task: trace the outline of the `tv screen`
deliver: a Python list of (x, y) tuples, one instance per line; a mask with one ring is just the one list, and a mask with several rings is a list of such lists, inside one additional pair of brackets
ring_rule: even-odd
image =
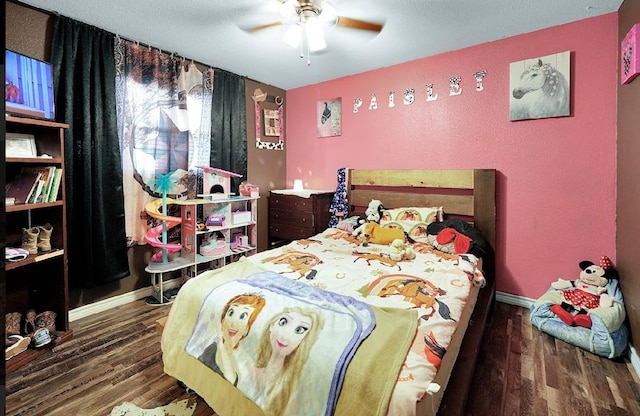
[(51, 120), (55, 120), (52, 72), (50, 64), (15, 52), (10, 50), (6, 50), (5, 73), (5, 109), (8, 114)]

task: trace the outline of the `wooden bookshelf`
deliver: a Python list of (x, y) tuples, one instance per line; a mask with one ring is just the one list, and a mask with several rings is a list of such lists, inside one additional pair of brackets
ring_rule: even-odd
[[(49, 311), (56, 313), (54, 341), (37, 349), (31, 346), (25, 351), (6, 361), (5, 368), (6, 372), (11, 372), (59, 344), (71, 338), (73, 334), (69, 326), (68, 270), (65, 187), (64, 174), (61, 174), (59, 191), (54, 202), (27, 203), (6, 206), (6, 247), (21, 247), (22, 243), (23, 230), (48, 224), (52, 225), (51, 250), (45, 252), (40, 248), (37, 253), (29, 255), (26, 259), (16, 262), (5, 262), (6, 284), (6, 313), (17, 312), (24, 316), (29, 309), (34, 309), (38, 313)], [(64, 173), (64, 133), (69, 125), (51, 121), (10, 116), (6, 116), (6, 133), (34, 136), (37, 152), (37, 157), (13, 157), (5, 158), (7, 180), (13, 178), (25, 168), (53, 167), (62, 169)]]

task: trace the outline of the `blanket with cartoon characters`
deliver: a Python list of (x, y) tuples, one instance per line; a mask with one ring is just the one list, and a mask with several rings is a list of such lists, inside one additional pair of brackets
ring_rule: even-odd
[[(337, 414), (383, 415), (409, 415), (415, 413), (416, 402), (437, 388), (432, 383), (469, 301), (472, 307), (484, 278), (479, 266), (479, 259), (472, 254), (444, 253), (425, 243), (410, 244), (416, 256), (411, 260), (394, 260), (390, 254), (391, 246), (371, 244), (365, 248), (348, 232), (332, 228), (312, 238), (294, 241), (285, 246), (256, 254), (231, 265), (202, 274), (182, 287), (173, 305), (162, 339), (165, 372), (181, 380), (194, 389), (220, 414), (262, 414), (273, 401), (267, 390), (276, 389), (275, 374), (267, 364), (258, 364), (257, 353), (247, 360), (255, 368), (243, 368), (244, 364), (233, 364), (233, 359), (260, 343), (259, 334), (275, 324), (290, 300), (268, 301), (247, 331), (242, 326), (227, 332), (221, 318), (244, 310), (246, 322), (259, 306), (224, 308), (235, 296), (267, 293), (265, 279), (250, 284), (245, 277), (253, 275), (280, 277), (272, 280), (292, 297), (308, 292), (303, 288), (315, 288), (335, 293), (338, 297), (313, 294), (315, 309), (321, 309), (338, 298), (340, 308), (350, 306), (342, 313), (351, 320), (355, 305), (368, 304), (375, 317), (375, 327), (357, 349), (348, 341), (362, 338), (365, 332), (353, 331), (354, 325), (346, 326), (348, 332), (341, 338), (335, 336), (337, 354), (327, 362), (332, 377), (320, 377), (325, 387), (319, 388), (315, 372), (301, 373), (296, 382), (282, 381), (277, 388), (291, 391), (284, 408), (295, 409), (295, 400), (323, 402)], [(226, 353), (220, 343), (225, 332), (230, 335), (247, 334), (233, 351)], [(281, 323), (307, 321), (298, 329), (309, 336), (313, 324), (305, 314), (288, 312), (290, 316)], [(250, 386), (243, 391), (243, 383), (250, 378), (263, 379), (263, 386)], [(362, 328), (366, 328), (366, 308), (355, 308)], [(219, 298), (215, 307), (205, 306), (205, 296)], [(217, 373), (226, 383), (212, 383), (211, 373)], [(301, 387), (300, 379), (313, 379), (313, 387)], [(321, 360), (316, 341), (316, 351), (305, 359)], [(401, 344), (402, 354), (395, 351), (396, 344)], [(407, 336), (408, 320), (414, 323)], [(320, 373), (320, 360), (313, 366)], [(354, 353), (350, 360), (348, 352), (353, 349)], [(235, 283), (227, 288), (225, 281)], [(343, 366), (348, 369), (341, 377)], [(339, 326), (325, 324), (323, 328)]]
[[(268, 414), (333, 414), (348, 365), (356, 350), (375, 327), (375, 316), (370, 305), (351, 298), (288, 279), (271, 270), (254, 274), (213, 288), (203, 302), (191, 336), (186, 346), (186, 351), (237, 387)], [(404, 350), (395, 353), (404, 355)]]

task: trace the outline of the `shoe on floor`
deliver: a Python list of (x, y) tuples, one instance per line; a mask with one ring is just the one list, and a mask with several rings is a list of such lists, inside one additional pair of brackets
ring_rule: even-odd
[(23, 337), (19, 335), (10, 335), (8, 338), (9, 340), (16, 341), (15, 343), (7, 348), (5, 352), (5, 359), (8, 360), (19, 354), (23, 352), (27, 349), (31, 342), (31, 337)]

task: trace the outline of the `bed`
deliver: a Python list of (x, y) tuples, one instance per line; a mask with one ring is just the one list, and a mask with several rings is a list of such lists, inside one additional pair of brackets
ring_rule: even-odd
[[(493, 307), (495, 288), (493, 249), (495, 245), (495, 169), (441, 170), (352, 170), (348, 171), (348, 202), (351, 213), (363, 212), (371, 199), (380, 199), (389, 212), (402, 208), (443, 208), (444, 216), (427, 227), (464, 222), (483, 235), (487, 247), (482, 258), (469, 254), (445, 253), (420, 240), (410, 239), (416, 259), (391, 262), (387, 246), (371, 244), (364, 248), (349, 232), (331, 228), (315, 236), (257, 254), (186, 281), (174, 301), (162, 335), (164, 371), (198, 392), (220, 416), (254, 414), (288, 414), (455, 415), (463, 412), (485, 325)], [(275, 351), (259, 364), (268, 338), (276, 346), (276, 331), (291, 328), (299, 339), (281, 344), (282, 350), (293, 349), (298, 356), (307, 355), (296, 372), (293, 364), (273, 366)], [(238, 342), (225, 341), (225, 334), (243, 334)], [(242, 316), (245, 327), (228, 328)]]

